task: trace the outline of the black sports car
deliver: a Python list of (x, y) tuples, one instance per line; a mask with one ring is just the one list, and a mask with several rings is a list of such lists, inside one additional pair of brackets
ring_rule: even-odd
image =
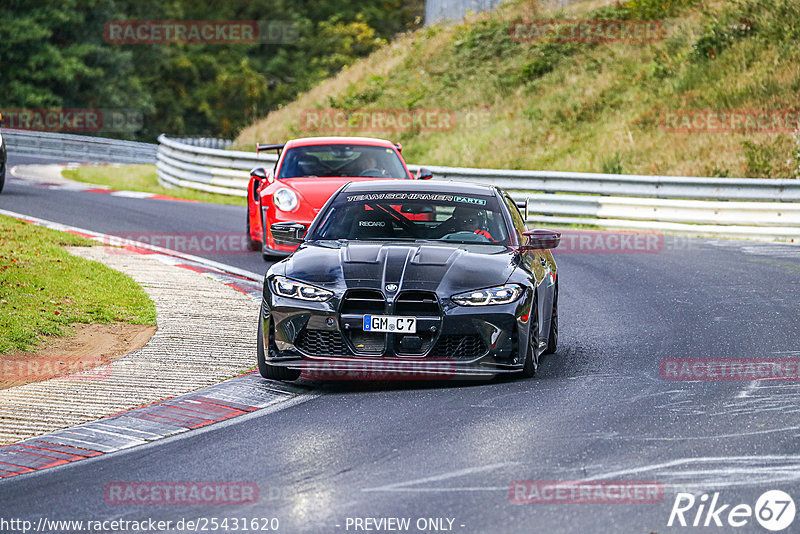
[(302, 243), (290, 257), (273, 265), (266, 274), (258, 336), (258, 368), (265, 379), (294, 380), (304, 371), (325, 378), (330, 370), (338, 377), (493, 376), (498, 373), (518, 373), (526, 377), (534, 376), (540, 355), (556, 351), (558, 335), (558, 275), (550, 249), (559, 245), (560, 234), (547, 230), (526, 231), (524, 219), (512, 197), (495, 187), (451, 181), (395, 181), (350, 182), (334, 193), (308, 228), (288, 221), (271, 225), (273, 236), (289, 244)]

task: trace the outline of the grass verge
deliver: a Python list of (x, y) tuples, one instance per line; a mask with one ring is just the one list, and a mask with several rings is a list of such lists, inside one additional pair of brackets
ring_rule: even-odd
[(68, 233), (58, 232), (0, 215), (0, 354), (32, 349), (50, 336), (62, 337), (70, 334), (69, 327), (76, 323), (125, 323), (156, 325), (155, 306), (145, 292), (128, 276), (97, 263), (73, 256), (63, 246), (92, 246), (93, 242)]
[(114, 189), (146, 192), (202, 202), (231, 205), (246, 205), (246, 198), (230, 196), (182, 188), (165, 188), (158, 183), (155, 165), (102, 165), (100, 166), (82, 166), (77, 168), (64, 170), (62, 174), (66, 178), (81, 182), (108, 186)]
[[(303, 121), (307, 110), (330, 109), (340, 110), (443, 109), (455, 113), (455, 125), (447, 131), (397, 130), (372, 131), (349, 128), (346, 134), (385, 137), (403, 144), (408, 162), (472, 167), (677, 175), (681, 176), (800, 177), (800, 133), (771, 133), (767, 129), (726, 133), (673, 131), (663, 127), (669, 112), (699, 110), (719, 112), (750, 110), (796, 110), (800, 79), (800, 4), (795, 0), (632, 0), (624, 1), (592, 0), (553, 7), (553, 2), (514, 0), (503, 3), (495, 12), (474, 15), (462, 23), (427, 27), (400, 38), (242, 131), (233, 147), (251, 147), (253, 142), (280, 142), (293, 137), (325, 134)], [(662, 23), (667, 35), (649, 42), (622, 41), (601, 43), (547, 41), (519, 42), (509, 32), (515, 20), (567, 19), (591, 20), (644, 20)]]

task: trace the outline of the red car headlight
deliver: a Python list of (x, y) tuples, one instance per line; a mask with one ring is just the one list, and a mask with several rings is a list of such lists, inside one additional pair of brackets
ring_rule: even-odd
[(276, 207), (280, 210), (286, 212), (292, 211), (298, 207), (298, 198), (295, 192), (286, 188), (279, 188), (273, 195), (273, 201)]

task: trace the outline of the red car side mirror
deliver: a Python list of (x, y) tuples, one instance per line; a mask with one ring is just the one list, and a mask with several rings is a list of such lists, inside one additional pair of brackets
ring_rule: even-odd
[(433, 174), (432, 171), (424, 167), (420, 167), (417, 172), (416, 179), (421, 180), (427, 180), (433, 178)]
[(269, 171), (261, 167), (257, 167), (250, 170), (250, 175), (253, 179), (253, 196), (254, 200), (259, 200), (261, 190), (268, 185), (274, 182), (274, 178), (271, 171)]
[(250, 172), (250, 177), (254, 178), (260, 182), (265, 182), (269, 184), (274, 183), (274, 178), (271, 171), (269, 171), (264, 168), (260, 167), (255, 167)]

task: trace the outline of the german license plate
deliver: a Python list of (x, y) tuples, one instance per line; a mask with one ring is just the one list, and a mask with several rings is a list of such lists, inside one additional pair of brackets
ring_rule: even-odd
[(416, 333), (416, 318), (412, 317), (398, 316), (372, 315), (365, 315), (363, 318), (363, 330), (367, 332), (410, 333)]

